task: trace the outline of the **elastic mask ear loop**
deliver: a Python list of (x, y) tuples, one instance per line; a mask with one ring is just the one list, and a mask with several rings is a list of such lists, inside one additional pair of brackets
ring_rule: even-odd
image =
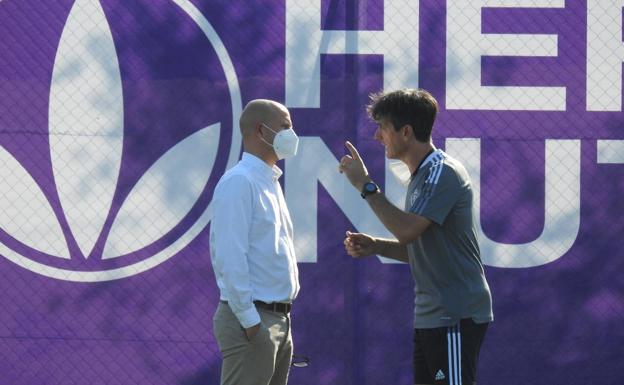
[[(261, 135), (261, 139), (264, 143), (273, 148), (274, 148), (274, 145), (270, 143), (265, 140), (263, 135)], [(263, 127), (267, 128), (276, 135), (278, 134), (264, 123), (261, 123), (261, 126), (265, 126)]]

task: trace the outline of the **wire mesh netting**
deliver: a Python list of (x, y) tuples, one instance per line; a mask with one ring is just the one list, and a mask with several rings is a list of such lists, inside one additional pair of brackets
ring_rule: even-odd
[(356, 144), (373, 178), (393, 203), (402, 208), (405, 188), (373, 135), (376, 127), (364, 111), (371, 92), (420, 86), (435, 95), (441, 108), (433, 131), (433, 142), (467, 167), (476, 195), (477, 231), (494, 303), (495, 321), (490, 327), (480, 358), (479, 384), (617, 384), (621, 383), (624, 327), (621, 197), (624, 186), (624, 117), (622, 113), (623, 1), (503, 0), (498, 1), (438, 0), (287, 0), (283, 1), (157, 0), (128, 2), (120, 0), (0, 0), (0, 258), (2, 301), (0, 316), (0, 384), (218, 384), (221, 357), (212, 332), (212, 316), (219, 299), (209, 255), (210, 202), (217, 179), (240, 158), (241, 144), (238, 120), (243, 104), (255, 98), (275, 99), (288, 107), (301, 142), (298, 156), (278, 164), (284, 171), (282, 182), (295, 229), (295, 242), (302, 288), (293, 308), (294, 351), (308, 366), (291, 369), (291, 384), (411, 384), (413, 284), (408, 266), (376, 258), (353, 262), (342, 247), (345, 230), (390, 235), (337, 168), (346, 139)]

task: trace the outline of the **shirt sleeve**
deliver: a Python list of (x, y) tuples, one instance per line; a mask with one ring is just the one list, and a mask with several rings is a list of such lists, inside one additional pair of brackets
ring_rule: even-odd
[(260, 316), (253, 303), (248, 260), (250, 227), (252, 219), (253, 199), (253, 192), (251, 182), (244, 175), (234, 175), (221, 182), (216, 189), (212, 200), (213, 214), (211, 226), (211, 255), (216, 275), (226, 289), (228, 304), (243, 327), (247, 328), (260, 323)]
[(431, 168), (429, 174), (426, 178), (424, 185), (419, 195), (412, 205), (409, 211), (427, 218), (441, 226), (461, 195), (462, 191), (462, 186), (457, 175), (453, 169), (444, 163), (440, 163)]

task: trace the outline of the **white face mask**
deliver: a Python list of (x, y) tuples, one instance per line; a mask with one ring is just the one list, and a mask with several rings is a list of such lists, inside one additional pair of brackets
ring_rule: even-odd
[(262, 123), (263, 126), (267, 128), (275, 134), (273, 144), (268, 143), (263, 137), (262, 139), (267, 145), (272, 146), (279, 160), (292, 157), (297, 154), (299, 139), (293, 129), (287, 129), (277, 132), (272, 129), (268, 126), (266, 124)]

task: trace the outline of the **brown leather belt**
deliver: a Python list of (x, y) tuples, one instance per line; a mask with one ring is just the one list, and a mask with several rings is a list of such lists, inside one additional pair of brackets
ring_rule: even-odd
[[(288, 303), (281, 303), (277, 302), (271, 303), (266, 303), (262, 301), (253, 301), (254, 305), (259, 308), (287, 315), (291, 312), (292, 304)], [(220, 302), (224, 304), (228, 304), (227, 301), (220, 300)]]

